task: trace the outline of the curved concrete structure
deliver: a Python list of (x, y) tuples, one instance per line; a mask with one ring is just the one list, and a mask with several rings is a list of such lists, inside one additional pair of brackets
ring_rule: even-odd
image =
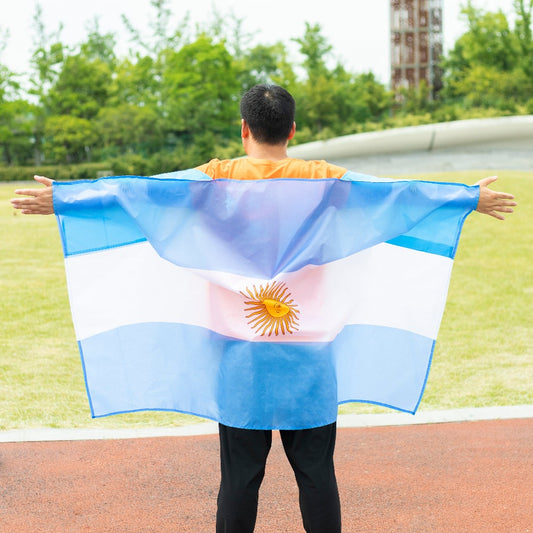
[(289, 156), (307, 159), (324, 159), (354, 170), (376, 174), (381, 174), (476, 169), (504, 169), (533, 170), (533, 115), (466, 120), (402, 128), (344, 136), (324, 141), (318, 141), (295, 146), (289, 149)]

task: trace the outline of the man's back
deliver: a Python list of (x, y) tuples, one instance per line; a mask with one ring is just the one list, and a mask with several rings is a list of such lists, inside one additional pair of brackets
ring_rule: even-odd
[(311, 179), (340, 178), (346, 173), (346, 169), (330, 164), (325, 161), (307, 161), (299, 159), (285, 158), (280, 160), (260, 159), (248, 157), (239, 159), (225, 160), (214, 159), (197, 168), (214, 179), (227, 179), (250, 180), (282, 178), (306, 178)]

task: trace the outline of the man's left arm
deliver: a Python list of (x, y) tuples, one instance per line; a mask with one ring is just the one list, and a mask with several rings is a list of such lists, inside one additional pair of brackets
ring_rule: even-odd
[(488, 186), (497, 180), (497, 176), (492, 176), (480, 180), (476, 183), (480, 188), (478, 204), (476, 210), (482, 214), (486, 214), (500, 220), (504, 220), (506, 218), (500, 213), (513, 213), (513, 207), (517, 205), (512, 194), (501, 192), (491, 190)]

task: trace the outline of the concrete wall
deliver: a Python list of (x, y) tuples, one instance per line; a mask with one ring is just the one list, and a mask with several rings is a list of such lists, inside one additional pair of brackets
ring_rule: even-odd
[(533, 115), (467, 120), (410, 127), (351, 135), (289, 147), (289, 156), (307, 159), (324, 159), (351, 169), (376, 174), (458, 170), (491, 168), (533, 170)]

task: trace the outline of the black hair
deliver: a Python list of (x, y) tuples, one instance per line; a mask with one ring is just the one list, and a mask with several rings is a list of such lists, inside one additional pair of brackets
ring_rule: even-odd
[(276, 85), (261, 84), (253, 87), (246, 92), (241, 99), (240, 106), (241, 117), (246, 121), (255, 140), (260, 143), (275, 145), (286, 142), (289, 136), (294, 122), (295, 110), (295, 101), (288, 91)]

